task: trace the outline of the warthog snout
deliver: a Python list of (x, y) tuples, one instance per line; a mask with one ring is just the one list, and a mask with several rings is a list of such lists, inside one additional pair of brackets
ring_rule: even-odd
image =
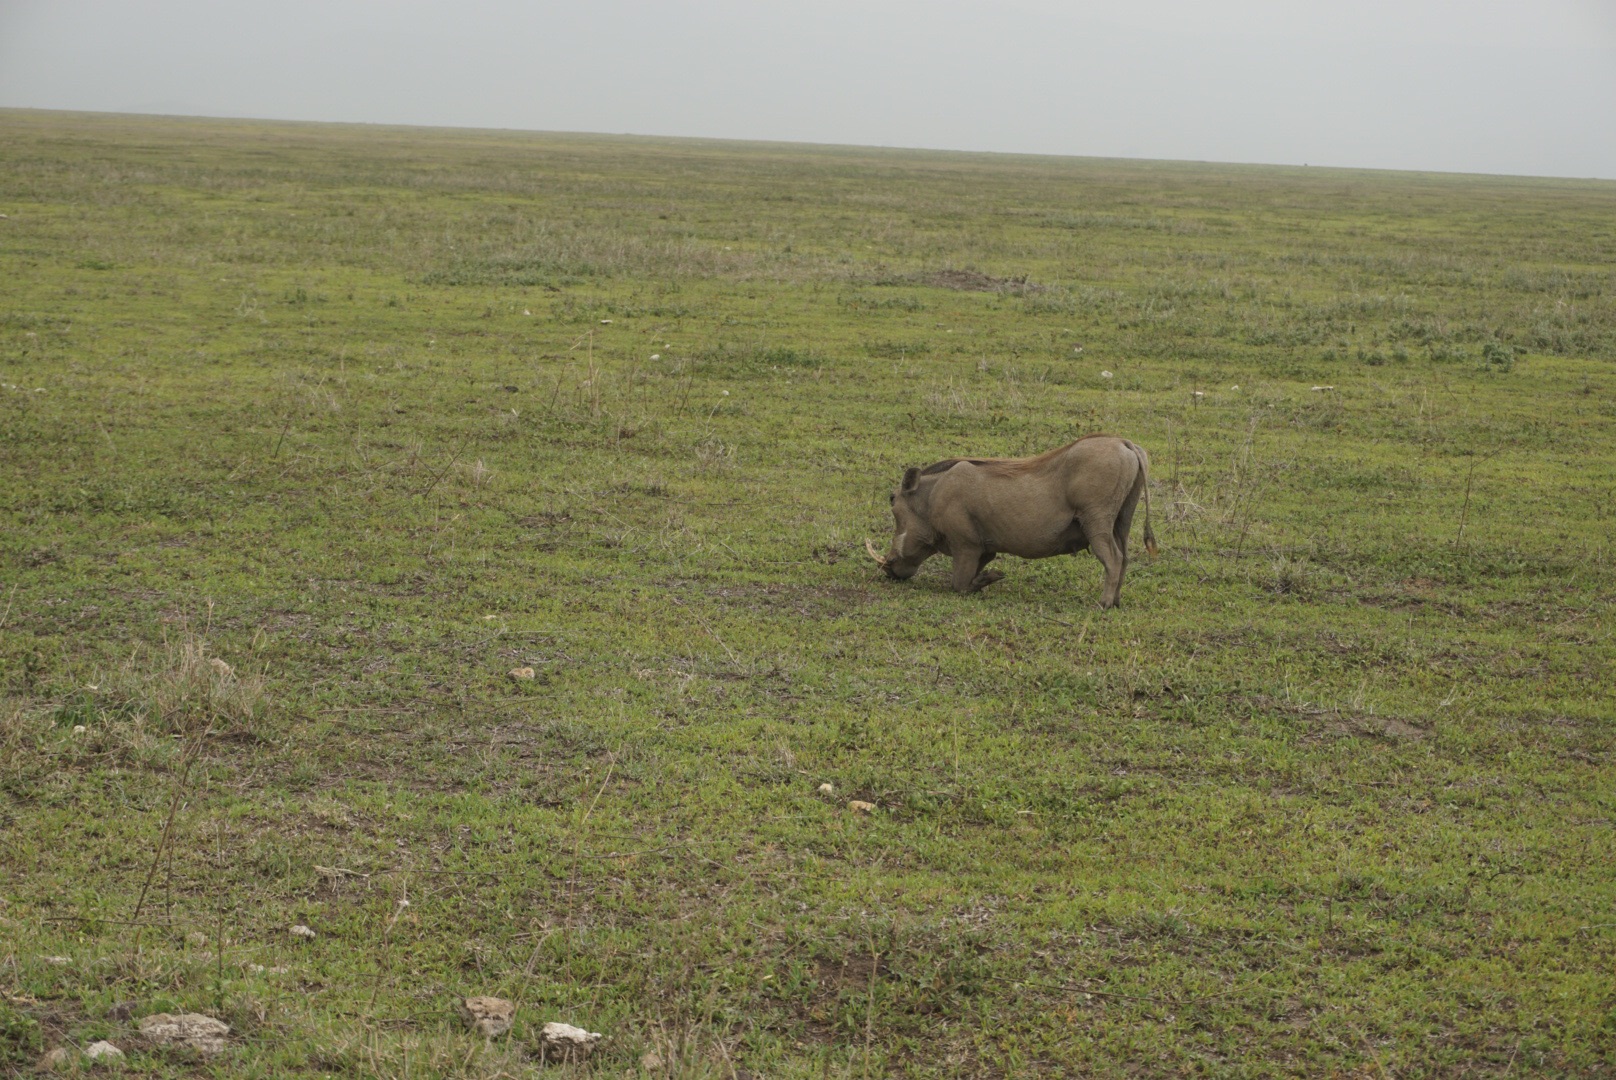
[(916, 574), (923, 559), (905, 557), (900, 550), (902, 533), (894, 544), (893, 554), (882, 555), (870, 540), (866, 538), (866, 549), (879, 568), (894, 580), (908, 580)]

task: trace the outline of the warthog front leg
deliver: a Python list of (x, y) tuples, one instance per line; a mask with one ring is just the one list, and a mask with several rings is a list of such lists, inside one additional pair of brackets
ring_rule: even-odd
[(963, 594), (975, 592), (1002, 579), (1004, 575), (1000, 572), (985, 570), (986, 565), (996, 557), (994, 553), (971, 549), (957, 550), (953, 553), (952, 585), (955, 590)]

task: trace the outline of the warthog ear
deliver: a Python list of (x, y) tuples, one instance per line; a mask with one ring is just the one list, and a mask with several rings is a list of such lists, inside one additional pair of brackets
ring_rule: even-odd
[(908, 492), (914, 490), (918, 480), (919, 468), (911, 467), (905, 470), (901, 486), (902, 492)]

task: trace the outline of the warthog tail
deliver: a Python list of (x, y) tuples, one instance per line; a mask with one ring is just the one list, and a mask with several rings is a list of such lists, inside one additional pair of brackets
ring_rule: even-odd
[(1148, 479), (1148, 454), (1140, 447), (1130, 442), (1129, 446), (1135, 453), (1139, 461), (1141, 472), (1145, 510), (1144, 542), (1147, 553), (1154, 558), (1158, 553), (1158, 546), (1150, 522), (1150, 501)]

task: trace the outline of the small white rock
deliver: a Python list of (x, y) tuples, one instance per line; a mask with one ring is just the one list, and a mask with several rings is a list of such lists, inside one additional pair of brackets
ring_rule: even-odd
[(650, 359), (654, 361), (662, 359), (660, 353), (655, 353), (650, 356)]
[(124, 1053), (113, 1044), (105, 1040), (101, 1040), (91, 1044), (84, 1049), (84, 1056), (92, 1060), (115, 1060), (124, 1058)]
[(819, 794), (827, 796), (834, 794), (834, 787), (832, 783), (827, 782), (821, 784), (817, 789)]
[(190, 1048), (206, 1055), (219, 1053), (226, 1049), (230, 1027), (220, 1020), (203, 1014), (189, 1013), (158, 1013), (143, 1018), (137, 1023), (142, 1036), (154, 1045), (176, 1045)]
[(521, 680), (530, 680), (536, 677), (535, 668), (525, 666), (512, 669), (508, 674), (511, 678)]
[(588, 1057), (603, 1037), (601, 1033), (594, 1033), (565, 1023), (551, 1022), (545, 1024), (542, 1030), (539, 1047), (541, 1056), (544, 1061), (567, 1062), (578, 1062)]
[(299, 924), (291, 927), (288, 931), (292, 936), (306, 940), (313, 940), (316, 936), (316, 932), (306, 925)]
[(876, 805), (867, 801), (857, 800), (851, 800), (848, 804), (848, 808), (854, 812), (867, 814), (871, 813), (876, 809)]
[(1113, 373), (1106, 370), (1102, 370), (1100, 376), (1105, 379), (1109, 379), (1113, 378)]
[(71, 958), (64, 956), (43, 956), (42, 958), (46, 963), (58, 966), (66, 966), (72, 963)]
[(81, 724), (73, 726), (72, 733), (75, 735), (81, 735), (87, 733), (87, 727)]
[(1315, 392), (1320, 391), (1333, 391), (1336, 387), (1333, 385), (1316, 385), (1311, 388)]

